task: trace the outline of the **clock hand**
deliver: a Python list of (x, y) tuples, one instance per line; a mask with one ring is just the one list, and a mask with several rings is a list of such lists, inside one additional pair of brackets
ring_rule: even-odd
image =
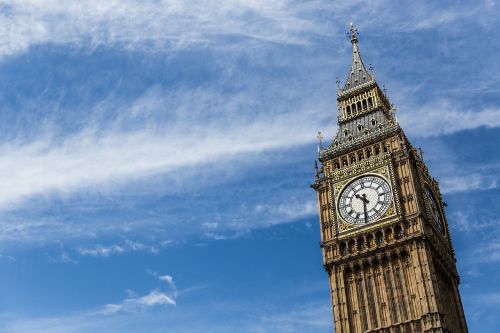
[(363, 201), (363, 203), (368, 204), (369, 202), (370, 201), (366, 198), (366, 194), (365, 193), (361, 196), (360, 196), (357, 194), (355, 194), (355, 197)]
[(366, 200), (363, 200), (364, 217), (365, 223), (366, 225), (367, 223), (367, 204), (366, 195), (365, 195), (362, 197)]

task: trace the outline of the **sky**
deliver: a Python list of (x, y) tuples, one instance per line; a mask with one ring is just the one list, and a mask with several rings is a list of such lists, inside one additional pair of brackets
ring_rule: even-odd
[(105, 1), (1, 0), (0, 5), (0, 333), (174, 332), (179, 333), (333, 332), (327, 276), (322, 267), (315, 193), (311, 188), (319, 130), (330, 143), (337, 129), (336, 80), (344, 81), (351, 62), (351, 45), (347, 35), (349, 23), (354, 21), (359, 31), (359, 44), (365, 64), (373, 64), (375, 77), (396, 107), (398, 120), (414, 146), (422, 148), (431, 173), (439, 181), (444, 197), (461, 280), (460, 290), (470, 332), (494, 332), (500, 319), (500, 156), (500, 77), (499, 4), (494, 1), (415, 1), (173, 0), (109, 0)]

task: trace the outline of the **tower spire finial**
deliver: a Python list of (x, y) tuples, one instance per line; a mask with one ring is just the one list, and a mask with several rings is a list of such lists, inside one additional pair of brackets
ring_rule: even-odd
[(373, 76), (369, 73), (363, 63), (358, 46), (358, 32), (356, 26), (351, 21), (349, 32), (348, 34), (351, 40), (352, 46), (353, 55), (351, 67), (344, 85), (343, 92), (369, 82), (373, 80)]
[(351, 40), (352, 44), (357, 44), (358, 42), (358, 37), (357, 39), (358, 34), (357, 30), (353, 22), (351, 22), (350, 25), (350, 33), (349, 33)]

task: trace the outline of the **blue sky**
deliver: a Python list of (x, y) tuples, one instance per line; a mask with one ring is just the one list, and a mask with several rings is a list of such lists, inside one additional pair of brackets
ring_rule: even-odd
[(327, 277), (322, 267), (315, 193), (311, 188), (318, 130), (330, 141), (336, 132), (336, 77), (343, 81), (351, 61), (351, 46), (346, 34), (351, 20), (357, 24), (363, 61), (373, 64), (378, 83), (387, 87), (389, 97), (398, 110), (398, 119), (414, 145), (422, 148), (432, 174), (440, 181), (457, 256), (465, 312), (471, 332), (494, 332), (500, 317), (500, 289), (496, 280), (500, 273), (500, 150), (500, 120), (499, 5), (493, 1), (294, 1), (290, 0), (150, 1), (56, 1), (0, 1), (0, 333), (165, 332), (313, 332), (332, 332)]

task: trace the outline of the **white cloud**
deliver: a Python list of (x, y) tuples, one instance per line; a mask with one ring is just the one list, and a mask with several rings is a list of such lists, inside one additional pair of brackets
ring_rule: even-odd
[(144, 49), (171, 48), (183, 48), (190, 47), (194, 44), (205, 46), (214, 45), (219, 37), (234, 35), (278, 43), (304, 43), (303, 32), (315, 32), (319, 29), (313, 22), (302, 17), (301, 6), (293, 6), (294, 2), (289, 0), (265, 1), (222, 0), (215, 2), (200, 0), (185, 1), (177, 0), (160, 1), (116, 0), (101, 1), (97, 0), (60, 2), (55, 0), (12, 0), (2, 2), (0, 14), (0, 55), (9, 55), (24, 51), (31, 46), (46, 43), (88, 45), (98, 46), (102, 44)]
[[(162, 308), (175, 305), (167, 297), (153, 292), (139, 299), (135, 303), (135, 311), (124, 311), (121, 304), (117, 305), (109, 304), (107, 308), (108, 312), (100, 311), (93, 311), (50, 317), (18, 317), (10, 315), (0, 314), (0, 329), (7, 333), (82, 333), (99, 332), (105, 327), (107, 331), (126, 333), (162, 330), (167, 327), (172, 331), (180, 333), (222, 333), (245, 332), (264, 332), (287, 333), (310, 332), (319, 333), (332, 329), (331, 309), (329, 304), (309, 302), (290, 306), (282, 306), (270, 307), (270, 303), (262, 304), (245, 304), (245, 302), (218, 302), (199, 300), (197, 305), (189, 308), (177, 307), (176, 312), (162, 312), (145, 311), (155, 308)], [(192, 317), (195, 311), (199, 313), (197, 320), (185, 320)], [(231, 321), (227, 317), (220, 318), (221, 313), (231, 314)]]
[[(30, 196), (38, 194), (64, 194), (99, 185), (114, 184), (210, 162), (219, 161), (242, 154), (252, 154), (274, 149), (292, 147), (312, 141), (323, 117), (317, 115), (317, 111), (307, 110), (296, 110), (290, 113), (258, 115), (244, 114), (236, 116), (232, 113), (239, 102), (230, 100), (240, 96), (227, 96), (227, 106), (215, 105), (215, 109), (201, 110), (197, 114), (196, 109), (185, 112), (188, 105), (176, 105), (173, 110), (155, 109), (156, 115), (168, 112), (185, 115), (173, 123), (167, 124), (163, 123), (153, 128), (148, 122), (130, 132), (120, 129), (121, 118), (105, 129), (89, 128), (63, 139), (59, 138), (49, 139), (41, 137), (30, 143), (9, 142), (0, 146), (0, 209), (11, 209)], [(205, 100), (219, 101), (222, 97), (205, 92)], [(164, 100), (164, 96), (155, 95), (146, 97), (153, 105), (157, 105), (155, 99)], [(191, 92), (186, 90), (183, 95), (176, 98), (182, 102), (188, 99)], [(212, 110), (214, 113), (209, 120), (200, 122), (197, 116), (206, 117)], [(123, 114), (133, 115), (134, 104), (128, 111), (124, 109)], [(144, 99), (139, 102), (144, 105)], [(204, 105), (198, 105), (199, 110)]]
[(168, 275), (164, 275), (162, 276), (158, 276), (158, 278), (161, 282), (162, 281), (166, 282), (169, 286), (174, 287), (176, 286), (174, 285), (172, 276)]
[(488, 229), (492, 229), (496, 230), (500, 225), (500, 221), (493, 219), (488, 219), (480, 218), (472, 211), (462, 211), (460, 210), (455, 212), (451, 215), (451, 219), (453, 222), (453, 226), (457, 228), (459, 231), (468, 232), (478, 232), (484, 231)]
[(176, 305), (176, 302), (174, 298), (159, 290), (152, 290), (147, 294), (143, 296), (137, 297), (130, 297), (125, 300), (121, 303), (117, 304), (108, 304), (103, 307), (101, 313), (105, 315), (113, 315), (119, 312), (132, 312), (143, 311), (151, 307), (159, 306)]
[(259, 204), (255, 206), (255, 212), (260, 215), (268, 216), (265, 223), (274, 224), (287, 223), (288, 221), (312, 216), (317, 214), (317, 204), (314, 200), (302, 201), (298, 201), (290, 200), (291, 202), (284, 203), (270, 204)]
[(500, 179), (495, 173), (477, 173), (473, 172), (465, 175), (452, 176), (444, 177), (440, 180), (441, 189), (444, 194), (461, 192), (468, 191), (489, 190), (498, 188), (499, 183)]
[(157, 242), (153, 244), (146, 244), (142, 242), (129, 240), (125, 240), (122, 244), (101, 245), (97, 245), (88, 247), (81, 246), (76, 249), (77, 253), (82, 256), (103, 257), (109, 257), (114, 255), (118, 255), (130, 252), (146, 252), (154, 254), (158, 254), (162, 248), (168, 245), (171, 241), (163, 241)]
[(398, 116), (399, 120), (405, 131), (414, 136), (423, 137), (430, 137), (454, 133), (460, 131), (482, 127), (495, 128), (500, 127), (500, 109), (493, 108), (474, 110), (461, 110), (461, 105), (447, 100), (434, 101), (421, 107), (417, 107), (405, 106), (403, 111)]
[(160, 306), (176, 305), (177, 291), (172, 275), (159, 275), (155, 272), (148, 272), (157, 277), (159, 281), (165, 282), (169, 288), (169, 293), (158, 289), (151, 290), (148, 294), (141, 296), (136, 296), (134, 292), (128, 290), (128, 297), (120, 303), (116, 304), (108, 304), (104, 306), (102, 310), (97, 312), (107, 315), (111, 315), (120, 312), (132, 312), (143, 311), (148, 308)]
[[(329, 36), (346, 30), (345, 17), (351, 16), (354, 7), (363, 29), (378, 27), (408, 32), (456, 22), (471, 17), (488, 17), (487, 6), (456, 6), (443, 8), (429, 3), (413, 3), (404, 18), (399, 15), (401, 8), (390, 1), (376, 1), (367, 6), (363, 1), (340, 1), (333, 3), (325, 1), (302, 2), (291, 0), (266, 1), (262, 0), (221, 0), (216, 2), (201, 0), (168, 0), (158, 1), (148, 0), (68, 1), (63, 4), (56, 0), (7, 0), (2, 2), (0, 10), (0, 56), (6, 56), (25, 51), (35, 45), (51, 43), (95, 47), (102, 45), (148, 50), (190, 48), (194, 46), (209, 47), (231, 47), (223, 38), (234, 36), (274, 43), (307, 43), (311, 35)], [(328, 13), (328, 21), (318, 20), (312, 13)]]
[(89, 256), (96, 256), (109, 257), (109, 256), (123, 253), (125, 251), (122, 246), (117, 245), (113, 245), (107, 246), (98, 245), (92, 248), (83, 248), (81, 247), (77, 249), (77, 251), (80, 255)]

